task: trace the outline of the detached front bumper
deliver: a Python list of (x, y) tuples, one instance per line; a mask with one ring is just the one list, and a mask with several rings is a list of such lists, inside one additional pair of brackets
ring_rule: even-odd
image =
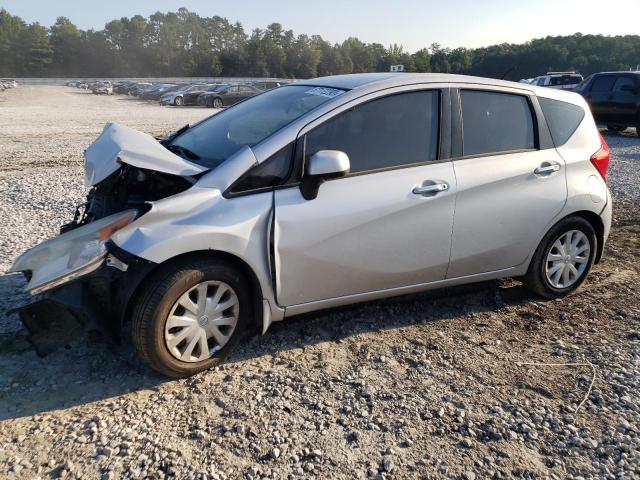
[(156, 265), (151, 262), (131, 255), (110, 243), (108, 257), (98, 269), (84, 276), (75, 279), (70, 282), (34, 296), (32, 302), (11, 311), (17, 313), (30, 334), (28, 339), (40, 356), (44, 356), (66, 345), (74, 338), (87, 331), (97, 330), (117, 342), (130, 300), (141, 281)]

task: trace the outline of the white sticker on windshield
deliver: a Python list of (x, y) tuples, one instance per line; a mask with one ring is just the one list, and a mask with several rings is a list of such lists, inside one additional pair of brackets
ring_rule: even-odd
[(339, 89), (324, 87), (315, 87), (305, 92), (305, 93), (311, 95), (324, 96), (322, 97), (332, 98), (345, 92)]

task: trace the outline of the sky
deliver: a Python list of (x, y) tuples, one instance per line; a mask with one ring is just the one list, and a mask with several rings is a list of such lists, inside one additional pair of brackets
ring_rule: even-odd
[(401, 44), (406, 51), (413, 52), (437, 42), (443, 46), (453, 48), (460, 46), (473, 48), (501, 43), (519, 43), (549, 35), (565, 35), (574, 33), (615, 35), (622, 34), (639, 34), (640, 0), (626, 0), (622, 2), (604, 2), (600, 0), (333, 0), (323, 0), (317, 3), (312, 0), (181, 0), (109, 0), (105, 1), (69, 0), (0, 0), (0, 7), (30, 23), (36, 21), (45, 26), (53, 24), (58, 16), (65, 16), (82, 29), (102, 29), (108, 20), (140, 14), (146, 16), (158, 11), (176, 11), (180, 6), (207, 17), (217, 15), (242, 23), (247, 32), (277, 22), (299, 34), (318, 34), (330, 42), (340, 42), (352, 35), (366, 42), (376, 42), (388, 46), (394, 43)]

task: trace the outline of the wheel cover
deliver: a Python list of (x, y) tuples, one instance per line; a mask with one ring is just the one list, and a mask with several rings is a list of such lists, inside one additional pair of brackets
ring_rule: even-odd
[(552, 245), (547, 255), (546, 260), (545, 269), (547, 281), (554, 287), (560, 289), (569, 287), (581, 279), (585, 272), (589, 262), (590, 254), (590, 243), (588, 238), (582, 231), (576, 230), (571, 230), (561, 235)]
[(168, 316), (165, 321), (164, 337), (166, 346), (169, 351), (175, 358), (184, 362), (199, 362), (209, 358), (223, 347), (230, 339), (237, 325), (239, 316), (239, 302), (238, 297), (234, 290), (226, 283), (217, 281), (206, 281), (198, 284), (191, 288), (179, 297), (172, 307)]

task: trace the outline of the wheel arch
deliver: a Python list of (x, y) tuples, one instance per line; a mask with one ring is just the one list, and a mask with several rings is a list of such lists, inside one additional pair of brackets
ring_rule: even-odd
[(581, 217), (590, 223), (596, 232), (596, 239), (597, 243), (596, 248), (596, 255), (593, 263), (599, 263), (602, 257), (604, 248), (604, 224), (602, 218), (595, 212), (587, 210), (580, 210), (566, 215), (553, 224), (550, 228), (552, 228), (558, 223), (570, 217), (575, 216)]
[(158, 271), (162, 268), (166, 268), (174, 264), (178, 264), (190, 260), (206, 258), (211, 259), (216, 259), (227, 263), (239, 271), (249, 282), (253, 304), (252, 304), (254, 320), (252, 324), (261, 331), (263, 324), (263, 301), (262, 288), (256, 274), (246, 261), (231, 253), (218, 250), (200, 250), (180, 254), (165, 260), (159, 263), (152, 264), (151, 268), (145, 269), (144, 273), (132, 281), (136, 283), (123, 288), (125, 292), (120, 301), (119, 327), (121, 331), (131, 315), (131, 311), (136, 299), (145, 283)]

